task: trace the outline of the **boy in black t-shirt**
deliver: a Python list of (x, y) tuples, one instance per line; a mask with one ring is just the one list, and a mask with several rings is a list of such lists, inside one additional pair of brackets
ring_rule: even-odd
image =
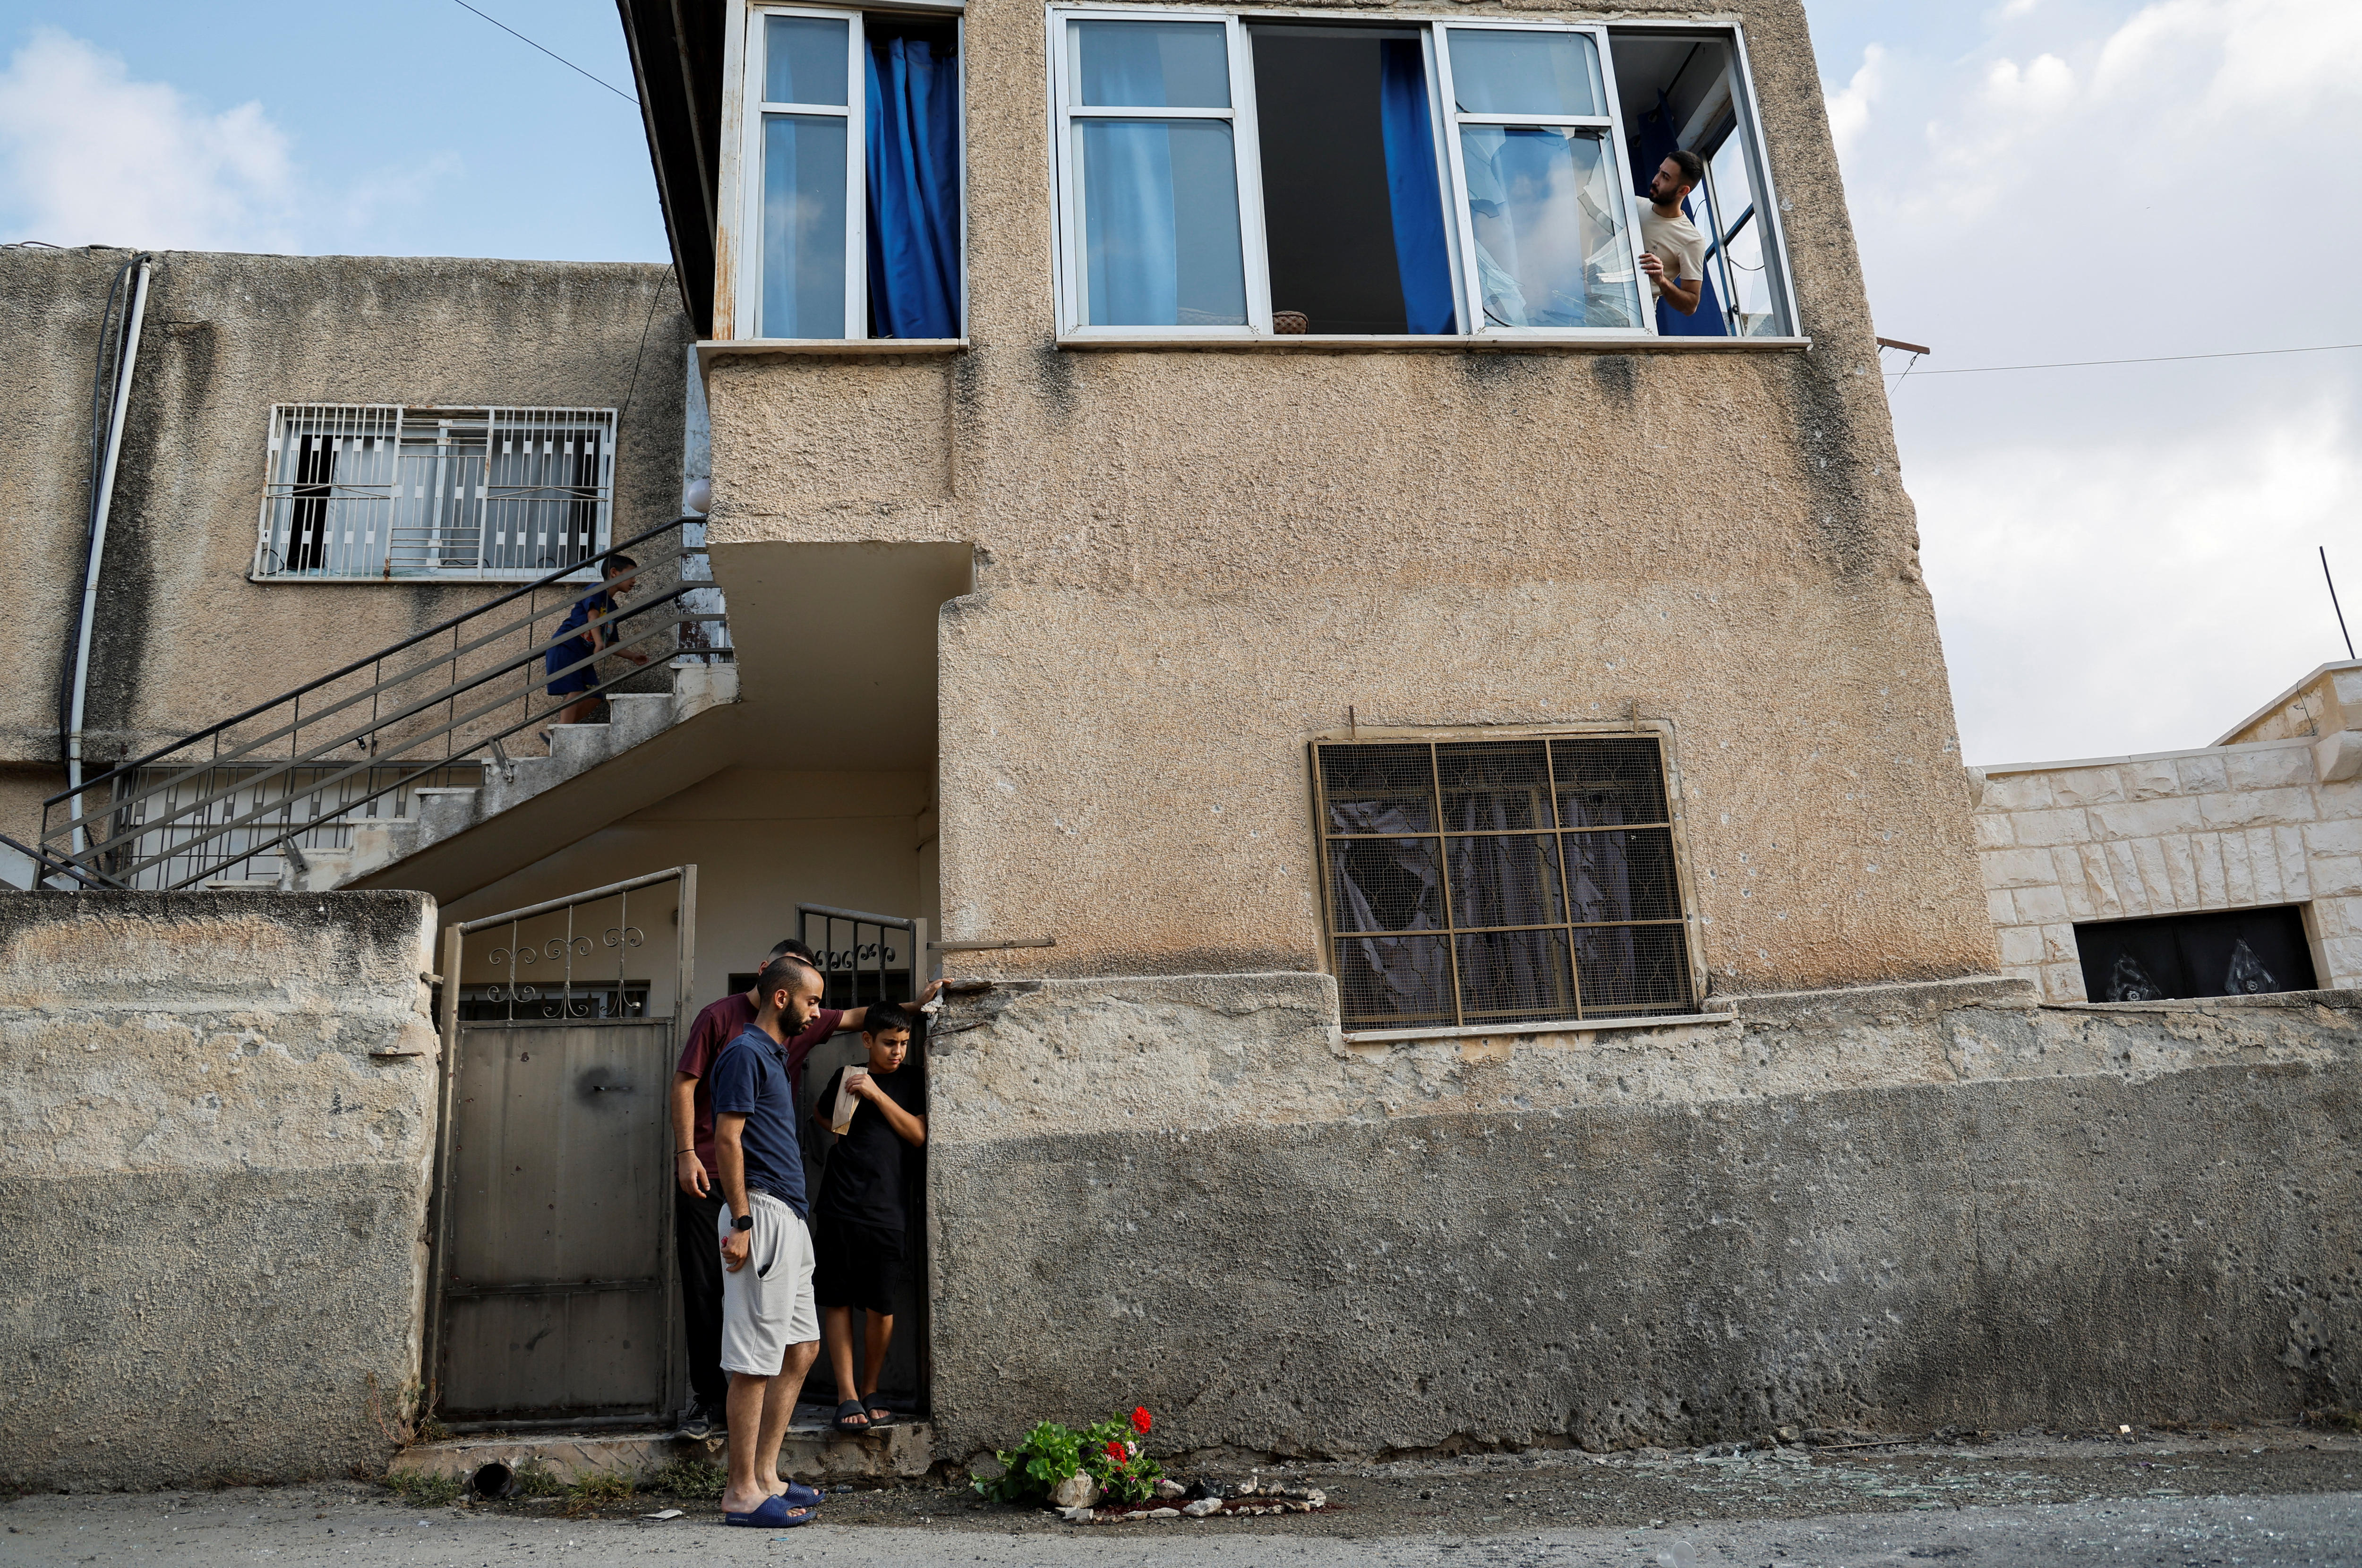
[[(926, 1136), (921, 1074), (904, 1068), (914, 1021), (907, 1009), (892, 1002), (869, 1006), (862, 1032), (868, 1066), (840, 1068), (822, 1091), (812, 1111), (815, 1121), (829, 1126), (842, 1088), (849, 1088), (858, 1103), (830, 1156), (811, 1212), (815, 1251), (814, 1296), (822, 1309), (823, 1335), (843, 1399), (833, 1423), (842, 1431), (857, 1432), (889, 1424), (893, 1416), (874, 1396), (893, 1330), (893, 1298), (905, 1260), (904, 1150), (923, 1144)], [(850, 1312), (855, 1306), (866, 1309), (865, 1378), (855, 1384)]]

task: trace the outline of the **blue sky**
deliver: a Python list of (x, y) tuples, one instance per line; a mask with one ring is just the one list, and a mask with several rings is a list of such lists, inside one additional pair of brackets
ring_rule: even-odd
[[(1919, 370), (2362, 342), (2362, 304), (2345, 284), (2362, 212), (2335, 197), (2362, 121), (2362, 3), (2330, 0), (1806, 0), (1878, 331), (1937, 348)], [(2312, 551), (2325, 543), (2362, 610), (2362, 456), (2356, 445), (2362, 352), (2087, 370), (1913, 377), (1889, 385), (1969, 760), (1996, 763), (2203, 745), (2315, 664), (2345, 657)], [(209, 248), (662, 260), (667, 255), (636, 108), (447, 0), (341, 0), (336, 5), (14, 0), (0, 21), (0, 238)], [(474, 0), (481, 9), (621, 88), (630, 78), (614, 9), (603, 0)]]

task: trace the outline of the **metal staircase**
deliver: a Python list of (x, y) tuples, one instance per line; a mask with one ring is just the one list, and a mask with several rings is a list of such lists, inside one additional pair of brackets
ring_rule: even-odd
[[(703, 518), (685, 515), (506, 592), (480, 606), (47, 800), (37, 860), (47, 887), (167, 889), (261, 883), (309, 891), (346, 885), (476, 826), (737, 695), (723, 608), (705, 559)], [(561, 625), (571, 608), (599, 589), (600, 563), (626, 554), (636, 563), (609, 620), (616, 644), (585, 659), (569, 647), (580, 630)], [(561, 709), (589, 695), (605, 699), (607, 723), (552, 724)], [(586, 668), (594, 681), (586, 690), (550, 697), (547, 683)], [(646, 656), (645, 671), (618, 656), (628, 650)], [(668, 678), (669, 690), (624, 690)]]

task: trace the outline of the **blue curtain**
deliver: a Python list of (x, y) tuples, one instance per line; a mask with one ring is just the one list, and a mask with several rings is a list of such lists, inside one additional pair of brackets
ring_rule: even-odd
[(1450, 334), (1457, 329), (1421, 44), (1416, 39), (1382, 39), (1382, 128), (1396, 259), (1409, 333), (1418, 335)]
[(871, 35), (866, 53), (867, 260), (871, 335), (907, 338), (948, 338), (959, 337), (958, 61), (925, 36)]
[[(1662, 161), (1679, 145), (1671, 123), (1671, 105), (1661, 90), (1658, 110), (1640, 118), (1630, 142), (1636, 191), (1645, 201), (1648, 188)], [(1660, 299), (1655, 302), (1657, 327), (1661, 336), (1727, 336), (1727, 329), (1709, 267), (1702, 281), (1699, 305), (1694, 314), (1685, 315)], [(1683, 201), (1683, 215), (1695, 221), (1695, 193)], [(1707, 233), (1709, 258), (1716, 236)]]

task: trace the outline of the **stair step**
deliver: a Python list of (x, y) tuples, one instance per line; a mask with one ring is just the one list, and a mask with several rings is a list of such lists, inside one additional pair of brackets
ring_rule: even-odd
[(348, 848), (289, 852), (290, 883), (300, 891), (327, 890), (390, 866), (433, 844), (488, 822), (566, 780), (590, 771), (709, 708), (737, 701), (738, 674), (734, 664), (692, 664), (673, 666), (670, 693), (619, 692), (607, 696), (608, 722), (549, 726), (550, 755), (484, 763), (480, 787), (435, 786), (414, 790), (405, 816), (354, 821)]
[(554, 724), (550, 729), (550, 759), (557, 764), (562, 776), (569, 776), (596, 766), (610, 757), (613, 748), (613, 725), (606, 723)]

